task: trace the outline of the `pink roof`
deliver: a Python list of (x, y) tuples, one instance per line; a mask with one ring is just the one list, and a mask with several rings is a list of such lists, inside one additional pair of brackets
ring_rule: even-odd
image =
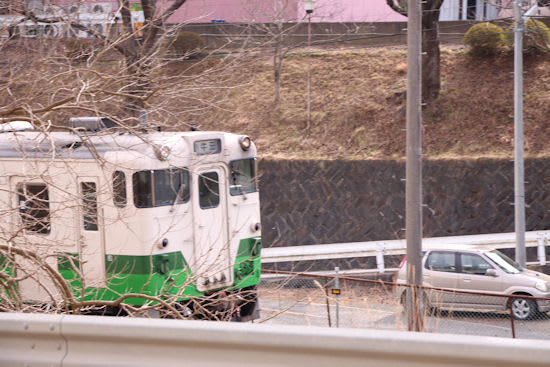
[[(173, 22), (208, 23), (214, 21), (237, 22), (271, 22), (278, 20), (289, 22), (298, 21), (305, 16), (302, 0), (188, 0), (168, 21)], [(407, 20), (388, 7), (385, 0), (318, 0), (315, 5), (315, 9), (312, 15), (312, 22), (373, 22), (403, 21)], [(76, 0), (46, 0), (46, 3), (64, 6), (75, 5)], [(118, 7), (116, 0), (84, 0), (83, 4), (98, 3), (115, 3), (114, 8)], [(167, 0), (164, 4), (169, 5), (173, 1)], [(139, 2), (130, 0), (130, 3)]]
[[(302, 0), (188, 0), (169, 21), (176, 22), (210, 22), (214, 20), (222, 20), (226, 22), (272, 22), (280, 19), (284, 21), (298, 21), (305, 16)], [(373, 22), (406, 21), (406, 18), (396, 13), (386, 4), (386, 0), (318, 0), (315, 5), (315, 9), (312, 15), (312, 21), (317, 22)]]

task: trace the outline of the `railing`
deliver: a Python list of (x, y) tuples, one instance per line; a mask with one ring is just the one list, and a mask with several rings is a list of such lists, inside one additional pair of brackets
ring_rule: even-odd
[(521, 340), (454, 335), (354, 329), (307, 328), (291, 326), (244, 324), (196, 321), (37, 314), (5, 314), (0, 314), (0, 366), (7, 366), (156, 366), (211, 366), (240, 367), (255, 366), (319, 367), (340, 366), (353, 367), (375, 366), (380, 367), (407, 366), (510, 366), (514, 365), (547, 366), (550, 359), (550, 344)]
[[(375, 241), (299, 246), (291, 246), (267, 248), (262, 249), (262, 264), (292, 261), (307, 261), (331, 259), (340, 259), (358, 257), (376, 257), (377, 269), (361, 269), (360, 272), (377, 272), (382, 273), (396, 270), (395, 268), (387, 269), (385, 266), (384, 255), (404, 255), (406, 251), (406, 240), (388, 240), (386, 241)], [(472, 246), (489, 246), (496, 249), (515, 248), (515, 233), (500, 233), (493, 234), (424, 238), (422, 242), (423, 249), (452, 247), (461, 246), (465, 247)], [(545, 245), (550, 236), (550, 231), (533, 231), (525, 233), (525, 247), (537, 247), (538, 260), (534, 262), (528, 262), (528, 264), (546, 265)], [(347, 273), (359, 272), (358, 269)]]

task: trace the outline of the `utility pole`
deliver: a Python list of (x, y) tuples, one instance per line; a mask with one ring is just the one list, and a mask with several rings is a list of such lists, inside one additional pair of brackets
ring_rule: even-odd
[(422, 104), (421, 81), (421, 60), (422, 56), (421, 41), (422, 37), (421, 28), (421, 0), (408, 0), (408, 17), (407, 40), (408, 47), (407, 66), (407, 101), (406, 118), (407, 122), (406, 145), (406, 207), (407, 283), (412, 285), (407, 293), (406, 306), (407, 327), (409, 331), (424, 331), (423, 314), (423, 298), (422, 293), (417, 287), (422, 285), (422, 268), (421, 264), (422, 242), (422, 167), (421, 122)]
[(525, 23), (528, 18), (539, 6), (532, 6), (523, 16), (522, 11), (522, 6), (523, 0), (514, 0), (514, 17), (515, 21), (514, 34), (514, 149), (515, 153), (514, 166), (515, 216), (516, 251), (515, 258), (521, 267), (526, 267), (525, 228), (525, 194), (524, 187), (525, 183), (524, 178), (524, 144), (523, 121), (523, 36)]
[(526, 267), (525, 232), (525, 206), (524, 183), (524, 162), (523, 123), (523, 32), (524, 24), (522, 14), (522, 0), (515, 0), (514, 7), (514, 16), (515, 20), (514, 35), (514, 146), (515, 156), (514, 163), (515, 217), (516, 252), (515, 255), (516, 260), (522, 267)]
[(308, 45), (307, 66), (307, 116), (306, 131), (309, 131), (311, 122), (311, 16), (313, 12), (315, 3), (318, 0), (302, 0), (304, 4), (304, 10), (305, 8), (308, 21), (307, 32), (308, 36), (307, 45)]
[(311, 117), (311, 12), (307, 12), (308, 21), (308, 25), (307, 29), (308, 35), (308, 48), (307, 77), (307, 118), (306, 131), (309, 131), (310, 127)]

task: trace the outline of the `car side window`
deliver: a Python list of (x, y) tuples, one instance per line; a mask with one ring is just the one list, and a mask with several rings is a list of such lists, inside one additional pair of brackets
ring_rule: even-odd
[(455, 253), (451, 252), (433, 252), (429, 254), (425, 264), (425, 268), (433, 271), (452, 272), (456, 272), (457, 270), (456, 264)]
[(461, 264), (461, 272), (464, 273), (480, 275), (485, 275), (486, 271), (493, 268), (489, 263), (480, 256), (475, 254), (462, 253), (464, 254), (460, 254)]

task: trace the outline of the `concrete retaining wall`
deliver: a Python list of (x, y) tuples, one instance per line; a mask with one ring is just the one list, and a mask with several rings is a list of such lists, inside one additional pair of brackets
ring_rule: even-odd
[[(348, 161), (271, 160), (260, 160), (260, 179), (264, 246), (286, 246), (405, 238), (405, 187), (405, 161)], [(423, 190), (425, 207), (423, 221), (423, 237), (510, 232), (514, 231), (514, 183), (513, 162), (505, 159), (476, 159), (472, 160), (425, 160), (423, 164)], [(527, 231), (550, 229), (550, 159), (527, 159), (525, 163), (526, 227)]]

